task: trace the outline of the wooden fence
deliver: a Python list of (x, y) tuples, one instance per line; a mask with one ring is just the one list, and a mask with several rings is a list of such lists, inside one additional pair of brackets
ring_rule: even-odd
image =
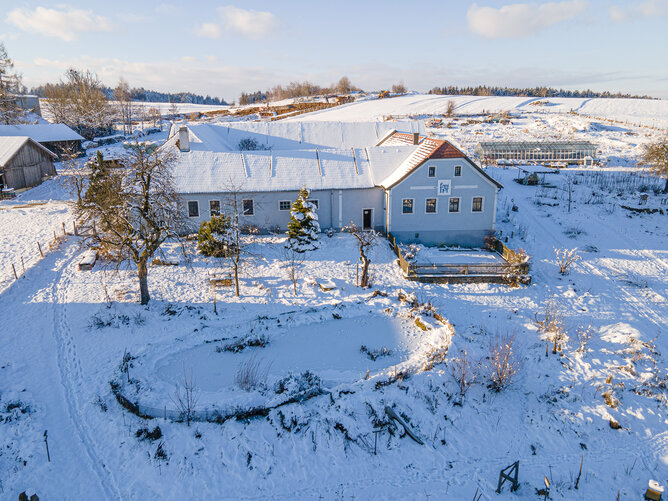
[(394, 235), (389, 234), (388, 238), (392, 247), (398, 258), (398, 263), (407, 279), (424, 282), (457, 283), (471, 283), (475, 282), (486, 283), (530, 283), (529, 268), (528, 262), (521, 262), (519, 255), (498, 240), (494, 241), (492, 251), (496, 252), (504, 261), (503, 263), (481, 264), (437, 264), (425, 265), (410, 263), (403, 255)]

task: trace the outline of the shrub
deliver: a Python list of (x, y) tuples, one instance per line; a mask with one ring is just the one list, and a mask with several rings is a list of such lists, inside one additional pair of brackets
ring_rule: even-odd
[(569, 249), (555, 249), (555, 253), (558, 266), (561, 274), (564, 275), (568, 272), (569, 268), (576, 262), (581, 259), (577, 252), (577, 248)]
[(561, 344), (567, 340), (567, 334), (563, 319), (563, 315), (559, 306), (554, 300), (548, 300), (545, 304), (543, 316), (542, 320), (539, 320), (537, 313), (535, 316), (535, 320), (538, 326), (540, 332), (547, 335), (553, 344), (552, 353), (556, 354), (559, 349)]
[(147, 428), (141, 428), (136, 431), (136, 437), (141, 440), (145, 440), (154, 441), (160, 439), (163, 435), (161, 430), (159, 426), (157, 426), (151, 431)]
[(230, 218), (224, 215), (213, 215), (210, 221), (203, 221), (198, 232), (198, 246), (203, 255), (211, 257), (226, 257), (232, 252), (233, 248), (230, 232), (231, 226)]
[(459, 393), (461, 397), (464, 397), (469, 388), (474, 381), (476, 376), (473, 365), (466, 351), (461, 349), (459, 356), (452, 359), (450, 366), (452, 375), (459, 387)]
[(257, 359), (256, 354), (253, 354), (248, 360), (240, 364), (240, 365), (235, 376), (235, 384), (243, 390), (249, 392), (260, 388), (264, 386), (266, 382), (270, 365), (263, 367), (261, 361)]
[(386, 347), (382, 347), (381, 349), (370, 349), (365, 345), (360, 346), (360, 352), (365, 354), (371, 361), (375, 361), (380, 358), (392, 355), (392, 350)]
[(265, 334), (251, 334), (226, 345), (218, 346), (216, 349), (217, 352), (227, 352), (238, 353), (249, 347), (265, 347), (269, 342), (269, 341)]
[(304, 398), (310, 394), (321, 392), (321, 378), (308, 370), (299, 375), (290, 374), (278, 381), (275, 386), (275, 392), (278, 394), (286, 394), (290, 396)]
[(494, 390), (498, 392), (505, 388), (511, 383), (513, 378), (519, 372), (519, 362), (515, 360), (515, 356), (513, 351), (514, 335), (502, 336), (498, 335), (490, 342), (489, 351), (489, 363), (491, 386)]

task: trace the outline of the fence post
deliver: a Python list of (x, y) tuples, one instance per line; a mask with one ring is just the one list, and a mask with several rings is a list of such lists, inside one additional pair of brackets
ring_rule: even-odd
[(66, 234), (65, 222), (62, 222), (63, 235), (67, 235)]
[(44, 258), (44, 255), (42, 251), (41, 247), (39, 243), (39, 241), (37, 241), (37, 244), (39, 252), (42, 258)]
[(17, 271), (16, 273), (15, 267), (13, 263), (11, 263), (12, 269), (16, 280), (18, 280)]

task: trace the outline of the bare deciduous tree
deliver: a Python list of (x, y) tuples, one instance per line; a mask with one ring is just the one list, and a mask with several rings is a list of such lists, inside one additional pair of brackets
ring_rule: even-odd
[(368, 255), (369, 250), (374, 246), (379, 236), (377, 232), (371, 229), (363, 229), (351, 222), (346, 228), (342, 228), (353, 235), (358, 241), (360, 257), (362, 264), (362, 271), (360, 281), (360, 287), (365, 288), (369, 287), (369, 268), (371, 261)]
[(55, 84), (47, 84), (44, 88), (45, 108), (53, 117), (54, 121), (64, 123), (77, 130), (85, 137), (91, 139), (102, 130), (109, 129), (113, 118), (113, 112), (102, 89), (102, 84), (97, 75), (89, 70), (78, 70), (70, 67), (65, 74), (65, 80)]
[(199, 399), (199, 391), (193, 382), (192, 369), (191, 371), (190, 378), (187, 377), (185, 367), (184, 365), (184, 375), (183, 382), (177, 388), (172, 399), (177, 408), (186, 421), (188, 427), (189, 426), (194, 414), (194, 409)]
[(405, 94), (407, 91), (406, 86), (405, 86), (403, 81), (400, 81), (399, 83), (392, 85), (392, 93), (395, 94)]
[(447, 104), (446, 113), (445, 112), (446, 117), (450, 117), (454, 116), (456, 106), (454, 101), (453, 100), (449, 100)]
[(643, 163), (649, 166), (651, 172), (656, 175), (666, 180), (663, 193), (668, 193), (668, 138), (664, 138), (646, 146), (642, 158)]
[(493, 389), (498, 392), (505, 388), (511, 383), (513, 378), (519, 372), (519, 363), (515, 358), (513, 350), (514, 336), (509, 335), (504, 336), (498, 335), (490, 342), (489, 353), (489, 364), (491, 384)]
[(90, 173), (90, 168), (84, 160), (78, 158), (78, 153), (73, 148), (69, 148), (61, 155), (67, 171), (60, 174), (63, 178), (63, 182), (68, 189), (76, 198), (75, 204), (81, 208), (88, 178)]
[(147, 304), (150, 299), (148, 287), (148, 264), (163, 242), (169, 238), (178, 239), (185, 226), (185, 213), (180, 207), (181, 200), (173, 188), (169, 154), (148, 142), (135, 142), (129, 146), (124, 169), (106, 169), (103, 165), (92, 171), (90, 184), (80, 207), (75, 207), (75, 214), (86, 223), (91, 223), (96, 230), (89, 238), (91, 244), (100, 247), (116, 263), (117, 269), (124, 263), (131, 262), (136, 265), (140, 288), (141, 304)]
[(301, 274), (301, 270), (304, 260), (304, 253), (298, 252), (293, 248), (288, 246), (283, 246), (283, 257), (286, 273), (293, 286), (293, 291), (296, 296), (297, 292), (297, 283)]
[(560, 273), (563, 275), (565, 275), (574, 263), (581, 259), (578, 253), (578, 248), (568, 249), (555, 249), (555, 254)]
[(124, 134), (132, 134), (132, 113), (131, 94), (129, 84), (125, 79), (121, 77), (118, 82), (117, 86), (114, 90), (114, 97), (117, 103), (119, 116), (122, 124)]

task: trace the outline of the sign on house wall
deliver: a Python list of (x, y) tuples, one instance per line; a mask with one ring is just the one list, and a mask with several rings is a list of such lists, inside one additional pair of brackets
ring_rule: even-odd
[(437, 192), (438, 196), (445, 196), (450, 195), (451, 191), (451, 180), (439, 180), (438, 183)]

